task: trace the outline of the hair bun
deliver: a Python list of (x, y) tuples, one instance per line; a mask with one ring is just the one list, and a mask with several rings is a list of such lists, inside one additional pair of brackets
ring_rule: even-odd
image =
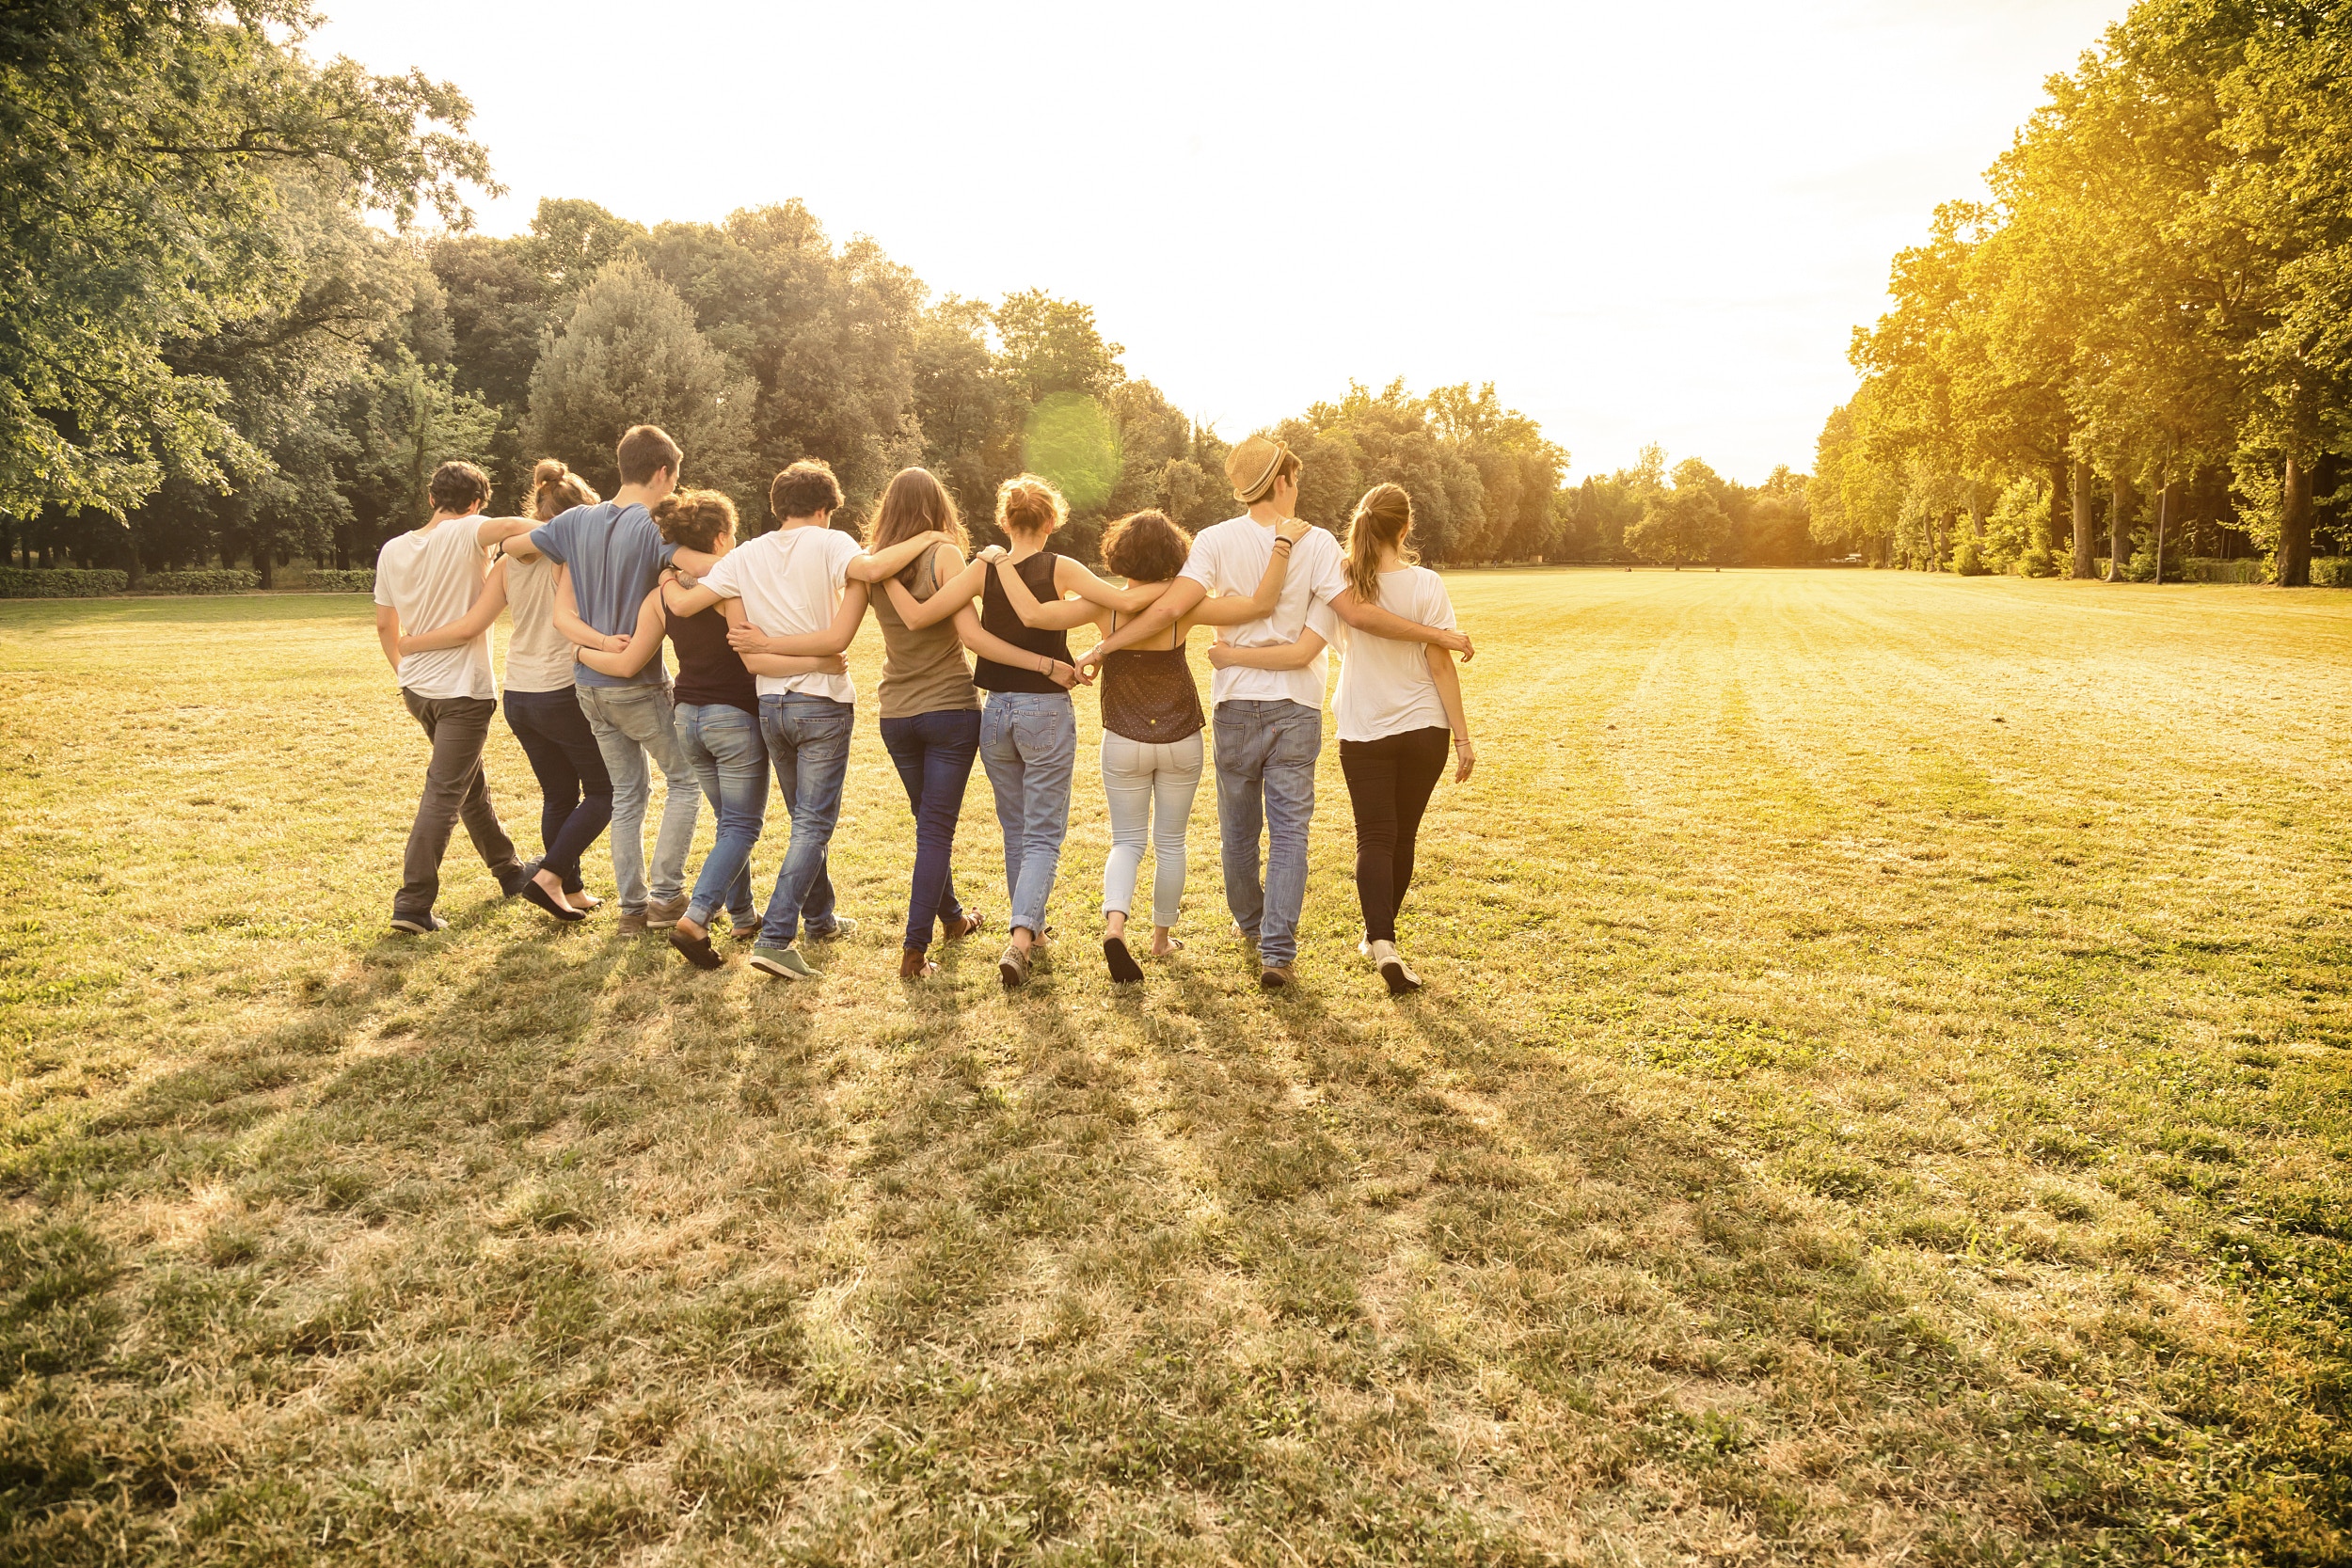
[(998, 522), (1009, 531), (1016, 529), (1025, 534), (1059, 528), (1067, 519), (1067, 502), (1050, 483), (1034, 475), (1023, 474), (1003, 482), (998, 494)]
[(551, 458), (543, 458), (536, 463), (533, 471), (533, 483), (549, 483), (559, 482), (567, 476), (569, 470), (563, 461)]

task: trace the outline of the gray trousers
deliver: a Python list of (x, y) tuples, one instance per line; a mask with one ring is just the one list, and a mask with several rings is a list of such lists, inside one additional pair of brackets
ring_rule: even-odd
[(485, 863), (506, 883), (519, 864), (513, 844), (498, 819), (490, 799), (483, 755), (497, 703), (480, 698), (427, 698), (404, 689), (403, 699), (427, 736), (432, 748), (424, 786), (405, 850), (403, 886), (394, 903), (394, 918), (421, 919), (431, 913), (438, 892), (438, 872), (454, 825), (461, 819)]

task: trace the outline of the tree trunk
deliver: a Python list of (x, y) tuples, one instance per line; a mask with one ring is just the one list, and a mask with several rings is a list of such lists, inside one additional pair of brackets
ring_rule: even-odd
[(2065, 531), (2065, 509), (2068, 503), (2068, 468), (2064, 460), (2053, 460), (2049, 469), (2050, 498), (2043, 526), (2045, 537), (2037, 542), (2040, 550), (2046, 555), (2055, 553)]
[(2310, 585), (2312, 490), (2312, 475), (2297, 457), (2290, 455), (2286, 460), (2283, 480), (2282, 505), (2275, 579), (2280, 587), (2305, 587)]
[(136, 590), (144, 584), (145, 570), (135, 532), (126, 531), (125, 557), (127, 563), (127, 588)]
[(2073, 466), (2072, 502), (2073, 578), (2090, 580), (2095, 575), (2092, 531), (2091, 484), (2094, 475), (2090, 464), (2078, 458)]
[(2109, 521), (2109, 563), (2106, 581), (2121, 583), (2129, 557), (2129, 519), (2133, 499), (2132, 486), (2120, 472), (2112, 480), (2111, 508)]
[(268, 589), (274, 587), (274, 549), (267, 544), (257, 544), (251, 553), (253, 566), (258, 576), (260, 588)]

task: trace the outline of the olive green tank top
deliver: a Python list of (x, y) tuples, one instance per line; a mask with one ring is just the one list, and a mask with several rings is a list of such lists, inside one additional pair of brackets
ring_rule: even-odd
[[(884, 633), (885, 657), (878, 689), (882, 719), (909, 717), (930, 712), (978, 709), (981, 702), (951, 616), (925, 628), (910, 629), (902, 620), (883, 585), (877, 584), (871, 597), (873, 611)], [(938, 589), (935, 546), (900, 575), (898, 580), (918, 602), (928, 601)]]

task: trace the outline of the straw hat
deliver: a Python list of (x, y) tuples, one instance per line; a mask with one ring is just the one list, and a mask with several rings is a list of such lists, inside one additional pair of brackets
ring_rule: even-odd
[(1226, 466), (1228, 477), (1237, 499), (1249, 504), (1265, 498), (1284, 457), (1292, 455), (1283, 443), (1266, 436), (1253, 435), (1241, 441), (1230, 454)]

